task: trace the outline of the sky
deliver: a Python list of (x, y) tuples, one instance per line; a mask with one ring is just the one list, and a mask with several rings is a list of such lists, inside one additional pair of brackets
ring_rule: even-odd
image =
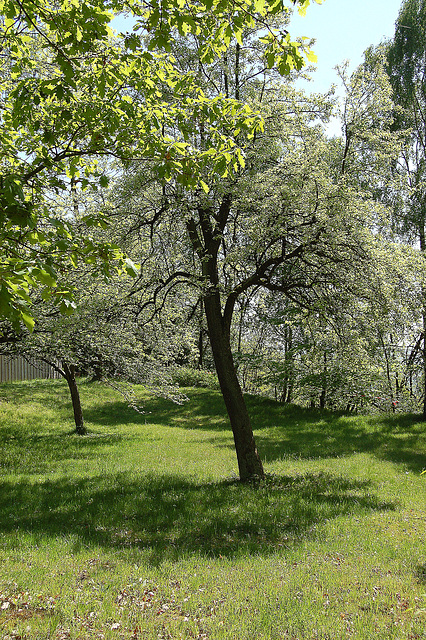
[[(327, 91), (332, 83), (338, 81), (334, 68), (337, 64), (341, 64), (344, 60), (350, 60), (350, 69), (355, 69), (362, 61), (362, 55), (366, 48), (372, 44), (377, 45), (384, 39), (394, 37), (394, 26), (398, 15), (402, 0), (324, 0), (320, 5), (311, 0), (311, 5), (307, 8), (306, 16), (301, 18), (295, 10), (289, 29), (292, 37), (303, 36), (316, 39), (316, 43), (313, 49), (318, 58), (316, 69), (312, 82), (304, 88), (309, 91), (322, 92)], [(129, 23), (121, 18), (113, 21), (112, 26), (118, 30), (129, 27)]]
[(337, 76), (333, 68), (345, 60), (349, 60), (351, 71), (362, 62), (363, 51), (372, 44), (376, 45), (385, 39), (393, 37), (394, 33), (394, 26), (398, 15), (402, 0), (324, 0), (321, 5), (317, 5), (311, 0), (311, 4), (308, 8), (305, 17), (301, 17), (295, 12), (289, 27), (292, 37), (305, 36), (316, 39), (316, 43), (313, 49), (318, 58), (313, 82), (303, 88), (307, 90), (318, 92), (326, 91), (332, 83), (337, 81)]
[[(349, 69), (353, 70), (363, 61), (363, 52), (371, 45), (378, 45), (381, 41), (394, 37), (395, 23), (403, 0), (323, 0), (322, 4), (317, 4), (312, 0), (305, 17), (299, 16), (295, 10), (289, 28), (292, 37), (305, 36), (316, 40), (313, 50), (318, 59), (311, 82), (300, 81), (300, 88), (310, 92), (326, 92), (333, 83), (339, 83), (334, 67), (348, 59), (350, 64)], [(340, 123), (333, 119), (327, 130), (330, 135), (338, 135), (340, 131)], [(123, 23), (119, 21), (111, 26), (117, 29), (123, 28)], [(341, 91), (337, 90), (337, 96)]]

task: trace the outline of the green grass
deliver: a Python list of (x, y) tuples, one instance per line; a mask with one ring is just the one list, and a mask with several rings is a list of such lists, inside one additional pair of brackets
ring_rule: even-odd
[(416, 415), (350, 416), (286, 407), (265, 399), (248, 397), (257, 443), (268, 473), (266, 480), (250, 485), (239, 483), (232, 437), (219, 391), (203, 389), (187, 390), (190, 401), (180, 406), (135, 388), (142, 414), (131, 408), (115, 390), (99, 384), (80, 383), (89, 436), (74, 436), (68, 391), (61, 380), (0, 384), (0, 640), (124, 639), (295, 640), (308, 639), (405, 640), (426, 639), (426, 475), (419, 475), (426, 466), (425, 424)]

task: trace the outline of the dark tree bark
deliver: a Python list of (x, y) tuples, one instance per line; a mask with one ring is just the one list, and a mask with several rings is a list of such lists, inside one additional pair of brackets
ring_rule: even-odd
[(78, 389), (75, 376), (75, 367), (72, 365), (69, 366), (65, 363), (63, 363), (63, 370), (64, 376), (68, 384), (71, 396), (72, 403), (76, 428), (76, 433), (80, 435), (86, 435), (87, 431), (84, 424), (82, 408)]
[(220, 386), (232, 428), (238, 463), (240, 479), (244, 481), (257, 477), (264, 477), (263, 466), (256, 447), (250, 419), (236, 371), (230, 343), (230, 329), (235, 299), (228, 298), (222, 312), (217, 259), (222, 233), (227, 221), (231, 205), (231, 196), (224, 196), (217, 216), (213, 216), (211, 211), (199, 207), (199, 225), (192, 219), (186, 225), (193, 248), (199, 257), (205, 284), (204, 307), (210, 343)]
[(221, 311), (219, 293), (215, 291), (206, 296), (204, 303), (210, 341), (217, 373), (220, 386), (227, 410), (233, 433), (238, 463), (240, 479), (244, 481), (258, 476), (263, 477), (264, 473), (263, 466), (256, 447), (250, 419), (234, 365), (230, 342), (230, 333), (224, 322), (223, 316)]
[(282, 385), (280, 401), (287, 404), (291, 403), (294, 383), (293, 345), (293, 335), (291, 326), (286, 326), (284, 329), (284, 363), (285, 367)]
[(319, 401), (320, 407), (320, 409), (324, 409), (326, 405), (327, 395), (327, 380), (328, 376), (327, 365), (327, 354), (325, 351), (323, 357), (324, 359), (324, 363), (322, 377), (322, 387)]
[(198, 345), (198, 358), (197, 369), (203, 369), (204, 363), (204, 334), (203, 319), (204, 311), (203, 306), (203, 301), (201, 298), (200, 305), (201, 309), (200, 312), (199, 324)]
[[(422, 357), (423, 379), (423, 398), (422, 415), (425, 420), (426, 418), (426, 288), (422, 285), (422, 330), (423, 334)], [(420, 250), (425, 258), (426, 256), (426, 215), (425, 208), (423, 205), (421, 218), (419, 224), (419, 230)]]
[(389, 355), (384, 341), (383, 334), (379, 331), (379, 336), (383, 350), (386, 366), (386, 376), (388, 384), (389, 391), (391, 403), (391, 408), (394, 413), (395, 410), (395, 400), (392, 381), (391, 374), (391, 368)]

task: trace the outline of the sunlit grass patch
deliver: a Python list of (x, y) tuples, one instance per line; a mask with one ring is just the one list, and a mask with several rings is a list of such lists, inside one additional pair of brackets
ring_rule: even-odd
[(149, 395), (142, 387), (134, 388), (139, 414), (114, 389), (83, 381), (80, 386), (89, 434), (85, 438), (72, 434), (71, 410), (66, 386), (60, 381), (0, 385), (0, 638), (28, 640), (174, 638), (242, 639), (413, 639), (426, 637), (426, 479), (420, 473), (426, 459), (424, 424), (416, 416), (360, 417), (308, 411), (252, 397), (248, 398), (258, 445), (266, 464), (267, 479), (249, 484), (239, 484), (232, 437), (219, 392), (205, 389), (185, 390), (190, 400), (181, 406)]

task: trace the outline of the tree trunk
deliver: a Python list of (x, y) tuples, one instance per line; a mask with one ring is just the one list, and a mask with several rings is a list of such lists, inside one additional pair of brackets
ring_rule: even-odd
[(284, 330), (284, 346), (285, 352), (284, 356), (285, 370), (285, 384), (282, 395), (284, 403), (290, 403), (292, 398), (292, 394), (294, 382), (294, 373), (293, 350), (293, 334), (291, 326), (286, 326)]
[[(424, 305), (422, 314), (423, 334), (422, 358), (423, 370), (423, 408), (422, 415), (425, 420), (426, 418), (426, 309)], [(424, 291), (422, 296), (425, 296), (426, 292)]]
[(204, 307), (210, 343), (220, 386), (232, 428), (239, 470), (240, 479), (244, 481), (258, 477), (264, 477), (263, 466), (256, 448), (249, 416), (233, 360), (230, 340), (231, 322), (235, 302), (238, 297), (236, 293), (228, 298), (222, 314), (218, 266), (217, 258), (223, 232), (228, 219), (232, 198), (227, 193), (223, 198), (216, 217), (212, 215), (212, 210), (200, 206), (198, 210), (199, 219), (198, 226), (194, 219), (187, 220), (187, 231), (194, 250), (200, 259), (202, 274), (205, 280)]
[[(422, 285), (422, 314), (423, 346), (422, 350), (423, 378), (423, 408), (422, 415), (425, 420), (426, 418), (426, 288)], [(425, 231), (426, 223), (426, 214), (423, 209), (419, 227), (420, 250), (425, 258), (426, 255), (426, 235)]]
[(75, 376), (75, 367), (72, 365), (69, 366), (65, 363), (63, 363), (63, 368), (66, 380), (68, 384), (71, 396), (73, 409), (76, 428), (76, 433), (80, 435), (86, 435), (87, 431), (84, 423), (81, 402)]
[(200, 304), (200, 311), (199, 324), (198, 345), (197, 343), (198, 349), (198, 356), (197, 369), (203, 369), (204, 363), (204, 335), (203, 318), (204, 314), (203, 309), (203, 301), (201, 297)]
[(261, 460), (256, 448), (254, 437), (248, 412), (236, 372), (230, 344), (230, 333), (224, 322), (220, 305), (220, 296), (216, 290), (206, 296), (204, 304), (211, 346), (219, 382), (229, 417), (233, 433), (238, 463), (240, 479), (244, 481), (252, 478), (265, 476)]
[(327, 362), (327, 353), (325, 350), (323, 356), (324, 360), (324, 364), (322, 378), (322, 388), (320, 396), (319, 404), (321, 409), (324, 409), (326, 405), (327, 393), (327, 383), (328, 379)]
[(393, 386), (391, 376), (391, 367), (390, 362), (389, 355), (384, 342), (383, 334), (379, 330), (379, 337), (382, 345), (386, 366), (386, 376), (388, 384), (389, 391), (392, 411), (395, 412), (395, 399), (393, 390)]

